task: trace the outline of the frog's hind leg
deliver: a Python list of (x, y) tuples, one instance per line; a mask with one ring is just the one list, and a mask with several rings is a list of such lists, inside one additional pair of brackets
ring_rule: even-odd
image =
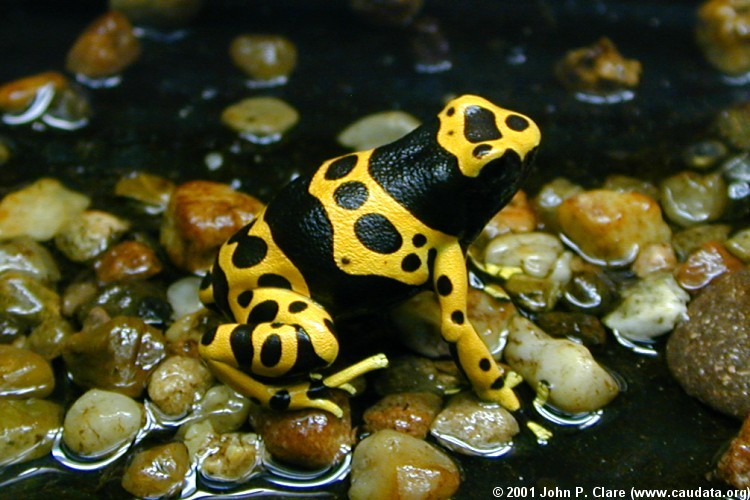
[(307, 297), (286, 289), (260, 288), (250, 291), (238, 319), (244, 319), (247, 323), (222, 325), (204, 335), (199, 350), (211, 370), (220, 380), (260, 404), (279, 410), (305, 408), (320, 408), (341, 417), (341, 409), (325, 397), (327, 388), (339, 388), (352, 392), (351, 380), (364, 373), (387, 366), (387, 361), (383, 355), (374, 356), (327, 377), (315, 376), (309, 380), (285, 385), (269, 383), (269, 380), (309, 375), (332, 364), (338, 354), (338, 345), (331, 318), (322, 307)]

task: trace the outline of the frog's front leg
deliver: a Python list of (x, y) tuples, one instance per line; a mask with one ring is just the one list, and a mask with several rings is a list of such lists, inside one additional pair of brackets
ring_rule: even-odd
[(438, 254), (435, 260), (433, 273), (434, 289), (438, 297), (441, 311), (441, 330), (443, 338), (448, 342), (454, 359), (471, 383), (478, 396), (483, 399), (497, 402), (513, 412), (521, 406), (511, 387), (505, 384), (504, 372), (496, 363), (486, 345), (472, 326), (467, 315), (468, 278), (464, 256), (458, 243), (447, 247)]
[[(311, 376), (315, 371), (329, 366), (337, 358), (338, 346), (331, 318), (322, 307), (310, 299), (291, 290), (272, 288), (261, 288), (246, 292), (241, 311), (236, 311), (235, 316), (247, 323), (225, 324), (204, 334), (198, 351), (218, 379), (257, 403), (277, 410), (311, 408), (323, 409), (340, 417), (343, 413), (339, 406), (327, 399), (326, 389), (340, 388), (351, 392), (350, 381), (369, 371), (385, 367), (388, 360), (382, 355), (374, 356), (326, 377)], [(308, 376), (310, 380), (285, 383), (290, 380)], [(279, 383), (269, 382), (278, 379)]]

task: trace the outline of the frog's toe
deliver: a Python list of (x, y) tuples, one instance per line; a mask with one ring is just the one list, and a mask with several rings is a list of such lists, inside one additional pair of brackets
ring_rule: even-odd
[(509, 411), (517, 411), (520, 407), (520, 403), (516, 395), (513, 391), (512, 388), (506, 385), (500, 388), (492, 388), (477, 391), (478, 398), (488, 401), (496, 402)]
[(342, 390), (353, 396), (357, 394), (357, 390), (355, 386), (349, 383), (345, 383), (338, 386), (337, 388)]
[(322, 399), (318, 399), (310, 400), (306, 405), (306, 407), (311, 408), (322, 410), (328, 412), (332, 414), (338, 418), (342, 418), (344, 414), (343, 409), (338, 405), (330, 400), (321, 398)]

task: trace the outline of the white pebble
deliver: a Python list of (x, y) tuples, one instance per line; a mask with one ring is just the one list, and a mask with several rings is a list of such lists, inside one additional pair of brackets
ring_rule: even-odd
[(83, 457), (92, 458), (100, 457), (116, 450), (133, 440), (146, 419), (142, 406), (133, 399), (118, 393), (96, 389), (92, 389), (79, 398), (70, 408), (65, 417), (63, 429), (63, 440), (70, 450)]
[(624, 337), (636, 341), (649, 341), (658, 336), (669, 332), (679, 320), (687, 318), (687, 304), (690, 299), (689, 294), (679, 286), (671, 273), (659, 273), (647, 276), (628, 289), (624, 291), (622, 300), (618, 307), (602, 319), (604, 324)]
[(65, 224), (74, 219), (90, 204), (90, 199), (84, 195), (66, 188), (57, 180), (50, 178), (43, 178), (22, 189), (6, 195), (0, 202), (0, 241), (20, 236), (28, 236), (37, 241), (45, 241), (53, 237)]
[(571, 413), (583, 413), (598, 410), (610, 402), (620, 392), (617, 383), (608, 372), (597, 363), (586, 347), (566, 339), (559, 339), (550, 337), (529, 320), (519, 315), (512, 319), (509, 337), (504, 353), (506, 360), (514, 370), (521, 374), (525, 381), (535, 387), (542, 381), (550, 386), (549, 402), (560, 410)]
[(188, 314), (194, 313), (198, 311), (203, 307), (198, 294), (200, 282), (200, 278), (191, 276), (183, 278), (171, 284), (167, 290), (167, 298), (172, 308), (174, 318), (180, 318)]
[(337, 140), (342, 146), (359, 151), (369, 150), (392, 142), (404, 136), (419, 126), (420, 122), (417, 118), (403, 111), (385, 111), (366, 116), (354, 122), (348, 126), (338, 135)]

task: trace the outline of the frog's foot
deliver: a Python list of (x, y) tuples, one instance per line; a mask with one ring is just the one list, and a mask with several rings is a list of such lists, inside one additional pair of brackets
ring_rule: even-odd
[[(520, 402), (512, 389), (523, 380), (515, 371), (508, 371), (500, 378), (496, 379), (496, 383), (489, 388), (476, 390), (478, 396), (481, 399), (498, 403), (502, 406), (510, 411), (517, 411), (520, 407)], [(500, 386), (500, 381), (503, 384)]]
[(454, 359), (464, 372), (471, 383), (477, 395), (481, 399), (498, 403), (509, 411), (517, 411), (520, 407), (520, 402), (512, 389), (523, 380), (516, 372), (504, 369), (497, 364), (478, 335), (472, 329), (463, 334), (455, 343), (450, 346)]
[(288, 385), (267, 385), (244, 372), (225, 363), (212, 360), (206, 360), (213, 373), (223, 382), (242, 394), (248, 397), (257, 404), (276, 410), (315, 408), (330, 412), (340, 418), (344, 415), (341, 408), (326, 397), (329, 389), (341, 389), (351, 393), (357, 392), (350, 383), (353, 379), (370, 371), (386, 367), (389, 362), (384, 354), (378, 354), (357, 363), (326, 377), (312, 376), (312, 380)]

